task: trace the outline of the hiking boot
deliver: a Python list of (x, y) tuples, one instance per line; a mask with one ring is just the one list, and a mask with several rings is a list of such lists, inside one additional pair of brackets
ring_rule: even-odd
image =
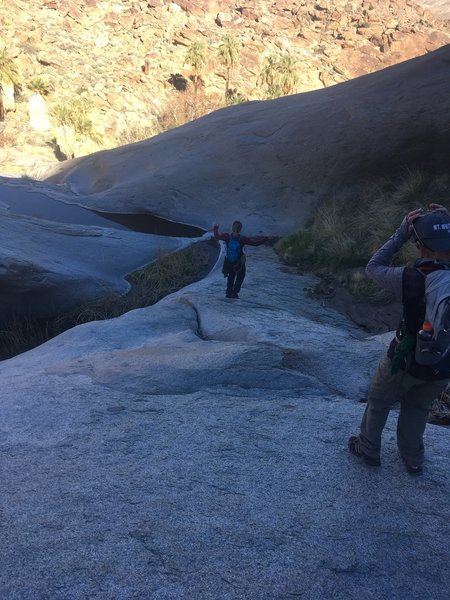
[(368, 455), (362, 450), (360, 441), (358, 436), (351, 436), (348, 441), (348, 448), (351, 454), (352, 454), (358, 458), (362, 458), (366, 465), (373, 466), (380, 466), (381, 462), (379, 457), (372, 457)]
[(231, 292), (227, 291), (226, 294), (226, 298), (234, 298), (233, 292)]
[(411, 459), (405, 456), (401, 456), (402, 460), (405, 465), (407, 472), (412, 475), (417, 475), (422, 473), (423, 469), (422, 465)]
[(239, 299), (239, 297), (238, 293), (234, 292), (233, 292), (231, 297), (235, 299)]

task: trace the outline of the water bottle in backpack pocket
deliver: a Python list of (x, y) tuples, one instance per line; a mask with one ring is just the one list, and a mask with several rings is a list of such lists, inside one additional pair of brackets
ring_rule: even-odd
[(417, 334), (416, 340), (415, 359), (418, 364), (425, 365), (433, 365), (440, 358), (436, 353), (436, 341), (433, 336), (433, 326), (426, 320)]

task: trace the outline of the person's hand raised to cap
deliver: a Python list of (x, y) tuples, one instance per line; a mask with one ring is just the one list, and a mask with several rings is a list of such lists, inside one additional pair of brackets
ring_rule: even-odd
[(429, 203), (428, 206), (429, 210), (434, 211), (442, 212), (446, 214), (450, 214), (448, 209), (442, 205), (437, 203)]
[(406, 215), (406, 219), (409, 225), (410, 225), (418, 218), (424, 215), (425, 212), (423, 208), (418, 208), (411, 211)]
[[(410, 225), (418, 218), (422, 216), (427, 212), (422, 208), (418, 208), (409, 212), (406, 217), (409, 225)], [(437, 203), (431, 203), (427, 205), (429, 211), (433, 211), (442, 212), (446, 214), (450, 214), (448, 209), (442, 205)]]

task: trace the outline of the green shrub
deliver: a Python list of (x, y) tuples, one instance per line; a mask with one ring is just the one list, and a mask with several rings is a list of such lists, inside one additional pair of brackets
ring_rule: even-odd
[(248, 102), (248, 99), (237, 91), (236, 89), (228, 89), (228, 91), (226, 97), (226, 102), (228, 106), (231, 106), (241, 104)]
[(42, 96), (48, 96), (50, 92), (50, 88), (49, 84), (39, 77), (33, 77), (27, 84), (27, 88), (32, 92), (38, 94)]
[(83, 136), (89, 138), (93, 141), (100, 144), (102, 140), (101, 136), (95, 129), (89, 115), (93, 105), (86, 98), (76, 98), (65, 104), (58, 104), (53, 108), (52, 115), (58, 125), (66, 125), (72, 127), (75, 132), (78, 136)]
[(350, 221), (351, 213), (347, 214), (342, 205), (330, 203), (320, 207), (315, 216), (307, 225), (304, 230), (280, 240), (275, 247), (277, 251), (286, 262), (314, 269), (320, 269), (327, 268), (332, 271), (346, 268), (362, 266), (367, 262), (357, 234)]
[[(282, 239), (276, 244), (275, 249), (285, 262), (313, 271), (326, 269), (336, 274), (342, 274), (365, 266), (373, 254), (394, 232), (407, 212), (417, 207), (426, 207), (430, 202), (447, 203), (449, 197), (450, 177), (446, 176), (435, 178), (419, 173), (407, 173), (396, 181), (384, 180), (365, 185), (358, 194), (351, 198), (342, 199), (336, 198), (325, 201), (306, 225), (303, 230)], [(342, 282), (359, 297), (371, 297), (378, 300), (378, 296), (374, 295), (373, 284), (367, 280), (363, 273), (355, 277), (344, 277)], [(412, 261), (418, 256), (413, 243), (404, 246), (394, 258), (393, 264), (404, 264)]]

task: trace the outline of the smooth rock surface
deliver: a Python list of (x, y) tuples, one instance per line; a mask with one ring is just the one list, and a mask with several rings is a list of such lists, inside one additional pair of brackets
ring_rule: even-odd
[[(225, 230), (235, 218), (243, 221), (245, 229), (252, 234), (282, 235), (291, 233), (302, 227), (324, 198), (356, 194), (361, 184), (411, 171), (441, 171), (447, 169), (447, 158), (450, 154), (450, 132), (448, 121), (450, 110), (450, 44), (433, 53), (327, 89), (282, 98), (273, 101), (248, 103), (224, 109), (145, 141), (94, 154), (62, 164), (46, 182), (28, 182), (22, 193), (32, 193), (39, 190), (62, 201), (106, 212), (148, 213), (176, 222), (208, 229), (217, 221)], [(57, 228), (22, 220), (3, 222), (0, 227), (14, 232), (14, 240), (0, 251), (0, 280), (6, 285), (0, 308), (38, 306), (44, 307), (69, 305), (107, 293), (128, 289), (122, 275), (154, 259), (156, 249), (173, 250), (192, 242), (95, 231), (86, 235), (86, 229)], [(6, 205), (12, 182), (0, 182), (0, 205)]]
[(128, 273), (153, 261), (160, 255), (184, 248), (198, 240), (144, 234), (110, 228), (65, 224), (12, 213), (7, 209), (0, 207), (0, 280), (2, 287), (0, 309), (2, 313), (13, 310), (18, 313), (30, 313), (39, 317), (52, 315), (80, 303), (113, 293), (126, 293), (131, 286), (124, 278)]
[(30, 352), (0, 364), (3, 394), (0, 426), (1, 484), (0, 597), (5, 600), (146, 600), (150, 599), (255, 600), (298, 598), (448, 600), (449, 525), (449, 430), (434, 426), (426, 427), (427, 462), (424, 476), (414, 480), (403, 470), (395, 444), (395, 414), (390, 418), (384, 437), (381, 468), (372, 470), (359, 464), (346, 450), (346, 438), (357, 430), (369, 377), (386, 344), (386, 338), (367, 338), (344, 318), (305, 296), (304, 287), (311, 286), (313, 278), (284, 273), (270, 248), (255, 248), (248, 251), (248, 273), (238, 302), (224, 299), (224, 280), (218, 268), (206, 278), (148, 308), (130, 312), (117, 319), (78, 326)]
[(450, 110), (450, 44), (429, 54), (359, 78), (321, 90), (281, 98), (271, 101), (247, 103), (219, 110), (202, 118), (144, 141), (65, 162), (54, 170), (48, 181), (67, 186), (80, 196), (80, 205), (102, 210), (122, 212), (150, 212), (162, 217), (207, 228), (216, 220), (228, 226), (229, 221), (238, 218), (254, 233), (287, 234), (301, 228), (322, 199), (335, 195), (354, 194), (361, 183), (397, 176), (406, 171), (440, 172), (447, 169), (447, 157), (450, 153), (450, 131), (448, 121)]

